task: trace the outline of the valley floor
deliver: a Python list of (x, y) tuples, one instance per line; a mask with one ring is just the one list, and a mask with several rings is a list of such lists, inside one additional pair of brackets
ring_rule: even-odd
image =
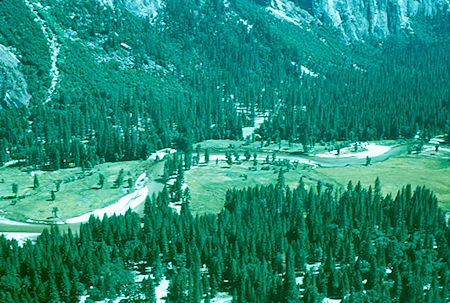
[[(279, 171), (283, 169), (286, 184), (295, 187), (302, 176), (306, 186), (315, 186), (319, 180), (327, 187), (345, 187), (350, 180), (355, 184), (360, 181), (363, 186), (373, 185), (376, 178), (380, 177), (383, 193), (395, 194), (403, 185), (425, 186), (434, 191), (444, 211), (450, 211), (450, 149), (442, 147), (436, 152), (433, 145), (425, 145), (421, 154), (407, 153), (409, 145), (404, 142), (387, 141), (361, 144), (357, 149), (351, 146), (341, 149), (339, 156), (328, 146), (317, 146), (313, 153), (305, 154), (299, 153), (300, 146), (289, 146), (284, 142), (262, 147), (257, 142), (244, 147), (241, 141), (219, 140), (211, 140), (200, 143), (202, 149), (206, 148), (211, 151), (209, 164), (204, 163), (203, 151), (200, 157), (200, 164), (185, 173), (185, 187), (189, 187), (192, 196), (191, 209), (194, 213), (219, 212), (223, 206), (225, 193), (229, 189), (276, 183)], [(136, 161), (100, 164), (92, 171), (84, 172), (76, 168), (51, 172), (25, 171), (15, 167), (5, 167), (0, 170), (0, 179), (5, 180), (0, 185), (0, 231), (13, 238), (16, 232), (19, 239), (23, 240), (22, 234), (32, 233), (31, 239), (51, 222), (61, 223), (61, 229), (76, 229), (79, 223), (86, 222), (91, 214), (101, 217), (105, 214), (123, 214), (129, 207), (141, 213), (146, 195), (157, 194), (165, 186), (160, 180), (163, 170), (164, 162), (151, 158), (146, 161)], [(232, 166), (226, 161), (225, 151), (231, 151), (240, 155), (237, 162), (234, 156)], [(114, 183), (123, 168), (124, 186), (115, 189)], [(10, 188), (13, 183), (19, 184), (18, 198), (14, 198)], [(52, 202), (50, 193), (60, 181), (60, 192), (56, 192), (56, 199)], [(33, 188), (33, 174), (38, 174), (40, 186), (37, 190)], [(102, 189), (98, 188), (99, 174), (105, 175), (105, 184)], [(244, 160), (244, 150), (249, 150), (252, 156), (248, 162)], [(174, 150), (165, 150), (157, 154), (159, 159)], [(57, 218), (52, 217), (52, 211), (55, 206), (58, 210)], [(370, 153), (371, 165), (365, 166), (366, 158)], [(257, 152), (256, 166), (253, 156)], [(132, 186), (125, 185), (132, 181)]]

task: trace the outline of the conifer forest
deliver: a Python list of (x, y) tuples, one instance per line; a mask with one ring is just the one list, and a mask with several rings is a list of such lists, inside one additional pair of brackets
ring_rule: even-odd
[(262, 302), (348, 303), (352, 302), (445, 303), (450, 301), (450, 6), (448, 0), (415, 1), (283, 0), (0, 0), (0, 302), (128, 303), (134, 302), (165, 303), (257, 303)]

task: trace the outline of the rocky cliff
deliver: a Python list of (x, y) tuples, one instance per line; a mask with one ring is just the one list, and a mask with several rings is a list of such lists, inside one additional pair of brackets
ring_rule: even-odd
[(384, 38), (390, 34), (412, 33), (415, 30), (410, 18), (419, 17), (433, 17), (440, 11), (448, 11), (448, 0), (312, 0), (312, 14), (321, 21), (338, 29), (345, 38), (349, 40), (360, 40), (370, 36), (380, 39)]
[(99, 0), (102, 4), (126, 9), (131, 12), (137, 15), (142, 16), (154, 17), (158, 14), (158, 10), (162, 8), (162, 0)]
[[(281, 11), (285, 15), (299, 14), (299, 19), (304, 19), (307, 12), (325, 24), (336, 28), (346, 40), (352, 41), (357, 40), (363, 40), (369, 37), (383, 39), (391, 34), (410, 34), (414, 32), (414, 22), (410, 21), (416, 17), (433, 17), (440, 11), (448, 11), (449, 0), (269, 0), (255, 0), (261, 5)], [(98, 0), (105, 4), (123, 8), (138, 15), (153, 17), (164, 8), (164, 0)], [(298, 13), (301, 9), (302, 13)]]
[(31, 97), (27, 90), (27, 85), (22, 73), (19, 71), (18, 66), (19, 61), (6, 47), (0, 44), (0, 108), (5, 108), (14, 106), (19, 107), (27, 105)]

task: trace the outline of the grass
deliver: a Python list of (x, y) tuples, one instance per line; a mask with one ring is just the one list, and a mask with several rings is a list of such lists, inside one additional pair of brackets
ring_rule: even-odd
[[(234, 188), (243, 188), (258, 185), (276, 184), (280, 167), (270, 166), (270, 170), (260, 170), (263, 165), (258, 164), (258, 171), (252, 171), (248, 169), (253, 166), (252, 162), (244, 162), (239, 165), (234, 163), (230, 168), (223, 160), (216, 165), (214, 161), (208, 165), (195, 168), (185, 173), (185, 181), (190, 189), (192, 200), (190, 207), (193, 213), (220, 212), (223, 207), (225, 198), (226, 190)], [(306, 174), (308, 170), (303, 168), (302, 164), (296, 169), (292, 169), (284, 174), (286, 184), (292, 186), (297, 186), (301, 176)], [(311, 183), (313, 181), (305, 180), (306, 184)], [(247, 174), (247, 178), (243, 177)]]
[[(319, 179), (325, 183), (345, 187), (350, 180), (355, 184), (359, 181), (365, 186), (373, 185), (376, 178), (380, 177), (383, 194), (391, 193), (395, 194), (400, 189), (407, 184), (415, 186), (425, 186), (433, 190), (438, 198), (441, 207), (446, 211), (450, 211), (450, 164), (449, 159), (419, 155), (405, 155), (392, 158), (384, 162), (365, 167), (321, 168), (312, 169), (307, 166), (301, 165), (296, 169), (292, 169), (285, 174), (286, 184), (295, 187), (301, 176), (304, 176), (306, 185), (315, 185)], [(223, 208), (226, 190), (234, 188), (242, 188), (261, 184), (266, 185), (277, 181), (279, 167), (271, 166), (269, 171), (261, 170), (262, 165), (258, 163), (258, 171), (252, 171), (248, 168), (252, 166), (252, 162), (244, 162), (240, 165), (234, 164), (229, 168), (222, 160), (217, 166), (214, 161), (208, 165), (195, 168), (185, 173), (185, 179), (192, 196), (191, 209), (194, 213), (219, 212)], [(247, 175), (246, 180), (243, 175)]]
[(433, 191), (438, 198), (440, 206), (446, 211), (450, 211), (450, 160), (443, 158), (431, 157), (419, 155), (406, 155), (389, 159), (389, 160), (366, 167), (321, 168), (316, 169), (319, 178), (323, 179), (324, 181), (336, 183), (344, 186), (351, 180), (355, 185), (359, 180), (363, 186), (373, 185), (376, 178), (379, 177), (382, 185), (382, 190), (384, 194), (391, 193), (396, 194), (397, 191), (407, 184), (411, 184), (413, 187), (420, 186), (425, 186)]
[[(4, 183), (0, 183), (0, 215), (5, 215), (9, 218), (23, 221), (28, 219), (37, 220), (48, 220), (52, 215), (53, 206), (58, 208), (58, 215), (61, 219), (65, 219), (83, 214), (98, 208), (101, 208), (113, 203), (126, 194), (128, 190), (126, 186), (128, 177), (132, 179), (133, 183), (140, 174), (145, 171), (149, 163), (145, 161), (132, 161), (128, 162), (106, 163), (97, 166), (90, 172), (84, 172), (79, 168), (63, 169), (51, 172), (35, 171), (38, 176), (40, 185), (38, 189), (33, 188), (33, 177), (31, 172), (15, 167), (0, 169), (0, 180), (4, 179)], [(124, 186), (117, 188), (111, 188), (121, 169), (124, 169)], [(50, 191), (57, 189), (55, 184), (58, 180), (63, 181), (60, 186), (60, 191), (55, 193), (56, 199), (51, 202)], [(13, 199), (12, 186), (13, 182), (17, 184), (19, 189), (18, 196), (24, 197), (20, 199)], [(96, 189), (99, 178), (99, 172), (105, 176), (105, 184), (103, 189)], [(15, 201), (16, 205), (10, 205)]]

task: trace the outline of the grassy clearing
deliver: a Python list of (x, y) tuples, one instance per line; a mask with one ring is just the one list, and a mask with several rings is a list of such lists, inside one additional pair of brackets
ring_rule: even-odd
[[(304, 176), (306, 185), (315, 185), (319, 179), (326, 184), (331, 184), (345, 187), (350, 180), (355, 184), (359, 181), (365, 186), (373, 185), (375, 180), (379, 175), (384, 193), (395, 193), (408, 183), (414, 186), (425, 186), (434, 191), (438, 198), (441, 207), (446, 211), (450, 211), (450, 163), (448, 159), (421, 155), (405, 155), (392, 158), (384, 162), (375, 164), (368, 167), (360, 166), (336, 168), (322, 168), (312, 169), (308, 166), (302, 165), (285, 173), (286, 185), (296, 186), (301, 176)], [(262, 165), (258, 163), (258, 171), (249, 171), (252, 164), (251, 160), (240, 165), (234, 164), (229, 168), (222, 160), (219, 164), (211, 163), (207, 166), (195, 168), (185, 174), (186, 182), (190, 189), (192, 198), (191, 208), (194, 213), (219, 212), (223, 206), (226, 190), (233, 188), (240, 188), (262, 184), (276, 183), (279, 167), (270, 165), (270, 170), (261, 170)]]
[[(240, 165), (234, 164), (230, 167), (220, 160), (219, 164), (211, 163), (209, 165), (195, 168), (185, 173), (185, 180), (190, 190), (192, 198), (191, 209), (194, 213), (218, 212), (223, 208), (226, 190), (234, 188), (244, 188), (249, 186), (274, 184), (277, 182), (278, 174), (280, 168), (276, 166), (269, 166), (271, 170), (260, 170), (264, 165), (258, 164), (258, 171), (252, 171), (248, 169), (253, 166), (252, 162), (244, 162)], [(296, 169), (292, 169), (284, 174), (286, 184), (292, 186), (297, 186), (299, 180), (302, 175), (306, 175), (311, 169), (302, 165)], [(313, 181), (305, 180), (306, 185)], [(244, 175), (248, 175), (246, 179)]]
[[(21, 220), (31, 219), (36, 220), (46, 220), (51, 217), (53, 207), (58, 207), (58, 215), (62, 220), (72, 217), (103, 207), (115, 202), (128, 192), (127, 181), (130, 177), (133, 183), (140, 174), (149, 168), (149, 162), (143, 161), (132, 161), (128, 162), (106, 163), (96, 166), (91, 172), (84, 172), (79, 168), (64, 169), (51, 172), (36, 171), (30, 172), (14, 167), (0, 169), (0, 180), (4, 179), (4, 183), (0, 183), (0, 214), (12, 219)], [(114, 182), (117, 178), (121, 169), (124, 169), (124, 185), (119, 188), (112, 188)], [(51, 201), (51, 190), (55, 190), (57, 181), (62, 181), (59, 192), (55, 193), (55, 200)], [(96, 189), (100, 172), (105, 178), (105, 183), (102, 189)], [(18, 195), (21, 199), (13, 199), (12, 183), (18, 184)], [(33, 173), (37, 174), (40, 185), (38, 189), (33, 188)], [(17, 204), (11, 206), (12, 202)]]
[(383, 194), (391, 193), (395, 194), (400, 189), (408, 183), (415, 187), (424, 185), (434, 191), (439, 200), (440, 205), (445, 211), (450, 211), (450, 163), (448, 159), (418, 155), (406, 155), (389, 159), (389, 160), (366, 167), (321, 168), (317, 168), (318, 177), (328, 182), (333, 182), (342, 185), (346, 185), (351, 180), (355, 185), (359, 180), (363, 186), (373, 185), (377, 176), (379, 177), (382, 185)]

